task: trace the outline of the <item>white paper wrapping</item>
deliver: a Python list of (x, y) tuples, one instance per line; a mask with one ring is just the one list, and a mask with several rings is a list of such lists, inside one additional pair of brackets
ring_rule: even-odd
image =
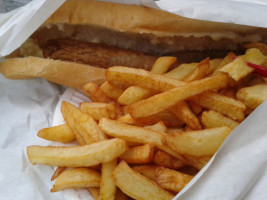
[[(29, 162), (26, 155), (26, 145), (46, 145), (51, 144), (39, 138), (35, 135), (41, 128), (48, 127), (52, 124), (52, 118), (55, 124), (60, 122), (60, 111), (58, 105), (53, 119), (53, 115), (62, 88), (43, 80), (33, 80), (15, 81), (7, 80), (0, 74), (0, 154), (1, 158), (0, 169), (0, 184), (1, 200), (35, 199), (40, 200), (52, 199), (56, 200), (69, 199), (85, 199), (88, 191), (79, 191), (78, 195), (72, 190), (68, 190), (63, 193), (50, 193), (49, 191), (53, 183), (49, 181), (53, 171), (52, 167), (37, 165), (33, 166)], [(265, 102), (231, 134), (214, 159), (210, 166), (206, 166), (176, 198), (180, 199), (212, 200), (251, 199), (267, 199), (267, 174), (266, 170), (267, 156), (267, 127), (266, 123), (267, 111), (267, 103)], [(266, 16), (266, 1), (232, 0), (213, 1), (205, 0), (194, 0), (190, 1), (180, 0), (162, 0), (155, 3), (161, 8), (187, 17), (258, 26), (267, 27)], [(7, 55), (23, 43), (29, 36), (64, 0), (35, 0), (14, 12), (0, 15), (0, 56)], [(68, 90), (63, 97), (75, 103), (78, 99), (75, 91)], [(156, 7), (152, 0), (136, 1), (134, 3)], [(133, 1), (124, 1), (129, 4)]]

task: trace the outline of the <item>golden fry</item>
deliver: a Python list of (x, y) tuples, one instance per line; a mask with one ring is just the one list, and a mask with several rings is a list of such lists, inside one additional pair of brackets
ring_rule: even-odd
[(83, 85), (82, 89), (83, 93), (87, 95), (92, 101), (97, 102), (108, 103), (115, 102), (105, 94), (104, 93), (96, 83), (90, 82), (88, 83), (84, 85)]
[(89, 145), (78, 146), (64, 147), (40, 146), (27, 146), (27, 153), (29, 161), (33, 164), (40, 163), (40, 164), (56, 166), (77, 167), (87, 167), (96, 165), (104, 162), (108, 162), (118, 157), (124, 153), (128, 148), (127, 143), (123, 140), (119, 139), (115, 138), (117, 139), (112, 139), (96, 143)]
[(100, 183), (100, 174), (97, 172), (93, 170), (86, 168), (74, 168), (76, 169), (72, 169), (66, 170), (59, 175), (54, 184), (51, 190), (51, 192), (55, 192), (60, 191), (65, 189), (74, 188), (80, 188), (95, 187), (99, 187)]
[(37, 135), (42, 138), (48, 140), (53, 141), (57, 141), (67, 143), (73, 141), (75, 138), (75, 136), (72, 131), (67, 124), (63, 124), (63, 125), (56, 126), (48, 128), (41, 129), (38, 133)]
[(221, 128), (216, 128), (206, 129), (198, 131), (192, 131), (174, 134), (172, 134), (164, 135), (163, 140), (163, 142), (167, 144), (167, 145), (175, 151), (186, 155), (199, 156), (197, 157), (204, 156), (212, 156), (217, 151), (231, 131), (231, 129), (227, 127), (219, 127)]
[[(121, 161), (117, 168), (114, 170), (113, 174), (113, 178), (114, 180), (116, 185), (126, 194), (131, 197), (135, 199), (140, 200), (155, 199), (153, 200), (162, 199), (166, 200), (170, 199), (171, 200), (174, 196), (161, 188), (154, 182), (130, 168), (124, 161)], [(139, 183), (137, 184), (134, 183)]]
[(153, 158), (153, 163), (157, 164), (155, 165), (166, 167), (172, 169), (176, 169), (176, 170), (180, 169), (185, 166), (185, 163), (178, 159), (162, 151), (157, 151)]
[(117, 100), (119, 96), (123, 93), (123, 90), (117, 87), (106, 81), (101, 85), (101, 87), (100, 88), (105, 95), (110, 98), (114, 100)]
[(170, 71), (165, 74), (164, 75), (164, 76), (175, 79), (180, 80), (182, 80), (186, 78), (191, 72), (197, 68), (198, 64), (199, 63), (191, 63), (189, 64), (185, 63), (180, 65), (174, 69)]
[(65, 172), (66, 167), (64, 167), (58, 166), (54, 173), (53, 174), (51, 178), (51, 181), (55, 180), (64, 170)]
[(199, 94), (208, 90), (223, 88), (227, 86), (227, 81), (228, 79), (226, 75), (220, 74), (221, 75), (214, 76), (200, 80), (194, 81), (175, 88), (159, 94), (153, 96), (147, 99), (138, 102), (130, 106), (129, 110), (132, 117), (135, 118), (146, 117), (155, 114), (173, 106), (179, 102), (179, 101), (184, 100), (193, 96)]
[(152, 67), (151, 72), (157, 74), (164, 74), (171, 66), (171, 65), (175, 63), (177, 59), (176, 57), (166, 56), (162, 57), (160, 57), (157, 59)]

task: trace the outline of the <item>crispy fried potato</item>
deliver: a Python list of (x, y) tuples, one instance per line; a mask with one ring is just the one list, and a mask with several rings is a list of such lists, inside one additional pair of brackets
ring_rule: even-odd
[(118, 99), (118, 103), (122, 105), (132, 105), (132, 104), (141, 100), (149, 97), (153, 95), (155, 92), (149, 89), (138, 87), (140, 86), (131, 86), (127, 88)]
[(231, 129), (227, 127), (219, 127), (221, 128), (216, 128), (206, 129), (198, 131), (193, 131), (174, 134), (172, 134), (164, 135), (163, 140), (164, 144), (165, 143), (171, 148), (175, 151), (179, 152), (186, 155), (199, 156), (212, 156), (217, 151), (231, 131)]
[(253, 68), (248, 66), (247, 63), (248, 62), (258, 65), (260, 65), (264, 63), (266, 58), (258, 49), (254, 48), (247, 50), (245, 55), (239, 57), (234, 60), (230, 63), (221, 68), (219, 71), (228, 73), (230, 77), (231, 77), (236, 81), (237, 81), (254, 71), (254, 69)]
[(105, 95), (110, 98), (114, 100), (117, 100), (119, 96), (123, 93), (123, 90), (113, 85), (107, 81), (105, 81), (101, 86), (100, 88)]
[(166, 132), (167, 131), (167, 127), (165, 125), (162, 121), (159, 122), (153, 125), (143, 127), (146, 128), (147, 128), (147, 129), (156, 131), (161, 132)]
[(157, 74), (164, 74), (171, 66), (171, 65), (175, 63), (177, 59), (176, 57), (166, 56), (162, 56), (164, 57), (160, 57), (157, 59), (152, 67), (151, 72)]
[(189, 183), (189, 181), (194, 177), (190, 175), (189, 175), (173, 170), (162, 167), (146, 165), (144, 166), (139, 166), (132, 168), (136, 171), (156, 182), (159, 186), (165, 189), (176, 192), (180, 192), (185, 185)]
[(120, 157), (120, 159), (125, 161), (126, 162), (130, 164), (143, 164), (150, 163), (152, 160), (154, 152), (154, 145), (150, 144), (143, 144), (145, 145), (131, 147), (123, 154)]
[(80, 130), (79, 130), (76, 122), (76, 118), (81, 115), (81, 114), (80, 110), (73, 105), (64, 101), (62, 103), (61, 109), (62, 115), (64, 119), (67, 123), (71, 130), (74, 134), (78, 143), (81, 145), (85, 145), (86, 143), (85, 139), (82, 137), (85, 137), (81, 135)]
[(203, 107), (191, 101), (189, 101), (189, 104), (192, 111), (195, 115), (199, 115), (203, 110)]
[[(171, 200), (174, 196), (168, 192), (159, 187), (157, 184), (146, 177), (133, 170), (123, 161), (121, 161), (117, 168), (114, 170), (113, 175), (114, 180), (116, 184), (124, 193), (133, 198), (139, 200), (144, 200), (151, 199), (155, 200), (160, 199), (168, 200), (169, 199)], [(139, 183), (137, 184), (134, 183)]]
[(88, 114), (96, 120), (99, 120), (104, 117), (107, 118), (112, 119), (116, 119), (117, 117), (117, 113), (116, 106), (113, 104), (94, 102), (84, 102), (79, 105), (79, 109), (83, 112)]
[(214, 74), (216, 74), (218, 71), (220, 69), (234, 60), (236, 56), (233, 52), (229, 52), (220, 63), (215, 69), (213, 73)]
[(156, 151), (158, 152), (154, 155), (153, 159), (153, 163), (157, 164), (156, 165), (165, 167), (178, 170), (179, 169), (180, 169), (185, 166), (185, 163), (178, 159), (162, 151)]
[(164, 75), (164, 76), (175, 79), (180, 80), (182, 80), (186, 78), (191, 72), (197, 68), (198, 64), (199, 63), (191, 63), (189, 64), (185, 63), (180, 65), (174, 69), (170, 71), (165, 74)]
[(115, 102), (112, 99), (107, 96), (106, 95), (100, 88), (96, 83), (90, 82), (82, 86), (82, 92), (88, 96), (91, 100), (95, 102), (110, 103)]
[(51, 178), (51, 181), (55, 180), (64, 170), (65, 172), (66, 167), (64, 167), (58, 166), (54, 173), (53, 174)]
[(124, 124), (120, 122), (103, 118), (99, 121), (99, 125), (100, 129), (108, 135), (126, 140), (127, 141), (140, 143), (144, 144), (146, 143), (155, 145), (158, 148), (162, 150), (183, 161), (184, 160), (182, 156), (178, 153), (177, 153), (172, 150), (167, 146), (162, 143), (162, 137), (167, 134), (150, 130), (141, 127)]
[(190, 165), (199, 170), (200, 170), (208, 163), (212, 156), (202, 156), (200, 157), (188, 155), (184, 155), (184, 156)]
[(102, 163), (101, 175), (100, 188), (100, 199), (103, 200), (115, 200), (116, 188), (114, 181), (111, 177), (112, 173), (117, 166), (117, 159), (115, 159), (111, 161), (106, 163)]
[(115, 200), (128, 200), (129, 199), (127, 195), (122, 192), (119, 188), (117, 188), (115, 198)]
[(115, 138), (117, 139), (112, 139), (103, 141), (89, 145), (78, 146), (64, 147), (40, 146), (27, 146), (27, 153), (29, 161), (33, 164), (40, 163), (40, 164), (57, 166), (76, 167), (84, 167), (93, 166), (104, 162), (108, 162), (118, 157), (124, 153), (128, 148), (127, 143), (123, 140)]
[(233, 129), (239, 125), (239, 123), (227, 117), (226, 117), (219, 113), (212, 110), (208, 110), (210, 111), (204, 111), (201, 116), (201, 121), (205, 128), (212, 128), (221, 127), (225, 126), (230, 128)]
[(165, 75), (160, 75), (152, 73), (142, 69), (137, 69), (126, 67), (115, 66), (106, 70), (106, 77), (108, 81), (113, 82), (111, 81), (123, 83), (129, 85), (133, 85), (138, 86), (142, 88), (145, 88), (150, 89), (154, 91), (165, 91), (170, 89), (176, 86), (179, 86), (185, 84), (184, 82), (170, 78), (163, 76)]
[(240, 101), (244, 102), (247, 107), (251, 109), (254, 109), (262, 103), (267, 99), (267, 84), (258, 84), (260, 85), (250, 86), (252, 87), (247, 87), (240, 89), (237, 93), (237, 97)]
[(100, 183), (100, 174), (96, 171), (86, 168), (74, 168), (76, 169), (72, 169), (66, 170), (59, 175), (54, 184), (51, 190), (51, 192), (55, 192), (60, 191), (65, 189), (74, 188), (80, 188), (95, 187), (99, 187)]
[(195, 95), (199, 94), (208, 90), (223, 88), (227, 86), (228, 77), (223, 74), (219, 74), (221, 75), (214, 76), (200, 80), (194, 81), (175, 88), (159, 94), (153, 96), (147, 99), (138, 102), (134, 104), (129, 107), (129, 111), (132, 117), (135, 118), (146, 117), (160, 112), (175, 105), (180, 101), (184, 100)]
[(95, 121), (90, 115), (83, 113), (77, 108), (73, 105), (69, 103), (63, 101), (62, 106), (62, 114), (65, 120), (73, 130), (81, 136), (85, 143), (85, 144), (89, 144), (107, 139), (107, 138), (99, 129), (96, 122)]
[(211, 109), (229, 117), (234, 120), (241, 121), (245, 118), (245, 112), (246, 106), (242, 102), (225, 96), (217, 93), (209, 92), (205, 93), (192, 97), (191, 100), (196, 103), (206, 108)]
[(194, 177), (190, 175), (189, 175), (173, 170), (162, 167), (157, 167), (156, 170), (156, 183), (165, 189), (176, 192), (180, 192), (191, 180)]
[(182, 80), (188, 82), (189, 82), (202, 79), (203, 78), (211, 72), (209, 72), (210, 70), (210, 63), (209, 58), (207, 58), (205, 59), (198, 64), (197, 68), (196, 68), (184, 79)]
[(67, 124), (63, 124), (63, 125), (56, 126), (48, 128), (41, 129), (38, 133), (37, 135), (42, 138), (48, 140), (53, 141), (57, 141), (67, 143), (72, 141), (75, 140), (75, 136), (70, 128)]
[(99, 187), (89, 187), (88, 190), (90, 194), (91, 194), (94, 199), (95, 200), (100, 200), (100, 191)]
[(172, 106), (169, 110), (178, 118), (182, 121), (184, 122), (191, 127), (196, 130), (200, 130), (201, 128), (200, 122), (199, 121), (197, 117), (191, 110), (187, 103), (185, 101), (181, 101), (176, 104), (177, 105)]

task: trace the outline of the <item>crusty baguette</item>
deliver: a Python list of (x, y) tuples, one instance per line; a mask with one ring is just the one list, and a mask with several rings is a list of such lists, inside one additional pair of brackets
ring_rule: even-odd
[(46, 44), (47, 40), (61, 38), (70, 38), (83, 41), (97, 43), (101, 43), (122, 48), (136, 50), (159, 55), (174, 54), (178, 55), (180, 52), (197, 51), (218, 51), (222, 50), (235, 51), (240, 49), (240, 44), (248, 42), (267, 42), (267, 29), (262, 28), (226, 23), (211, 22), (207, 21), (186, 18), (164, 11), (142, 6), (121, 4), (106, 2), (82, 0), (71, 1), (67, 1), (50, 17), (46, 21), (32, 36), (41, 46)]
[(104, 76), (105, 71), (104, 69), (86, 65), (74, 63), (75, 62), (68, 62), (57, 60), (48, 59), (33, 57), (26, 57), (22, 58), (16, 58), (8, 59), (4, 62), (0, 64), (0, 71), (6, 78), (13, 79), (19, 79), (40, 78), (44, 78), (50, 81), (58, 84), (75, 88), (80, 88), (84, 84), (88, 82), (95, 82), (99, 84), (103, 83), (105, 79), (105, 74)]

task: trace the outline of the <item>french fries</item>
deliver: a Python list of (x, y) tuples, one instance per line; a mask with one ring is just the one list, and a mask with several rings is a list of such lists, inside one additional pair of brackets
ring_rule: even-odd
[(227, 86), (228, 77), (223, 74), (215, 76), (196, 81), (190, 82), (181, 86), (153, 96), (147, 99), (138, 102), (130, 106), (130, 115), (134, 118), (146, 117), (155, 114), (173, 106), (180, 101), (184, 100), (193, 96), (209, 90), (223, 88)]
[(104, 117), (107, 118), (112, 119), (116, 119), (118, 115), (116, 108), (117, 107), (113, 104), (104, 103), (94, 102), (84, 102), (79, 105), (79, 109), (83, 112), (88, 114), (93, 118), (98, 121), (99, 120)]
[[(54, 192), (69, 188), (86, 188), (96, 200), (122, 200), (131, 198), (138, 199), (172, 199), (174, 193), (180, 192), (190, 181), (196, 173), (208, 163), (234, 128), (238, 126), (245, 118), (252, 111), (267, 98), (267, 86), (265, 78), (253, 74), (254, 69), (247, 66), (247, 62), (266, 65), (266, 57), (257, 49), (249, 49), (244, 56), (237, 56), (231, 52), (223, 59), (205, 59), (199, 63), (182, 64), (168, 72), (169, 67), (175, 65), (176, 57), (160, 57), (153, 66), (151, 72), (139, 69), (117, 66), (106, 69), (106, 81), (100, 87), (94, 83), (87, 83), (82, 88), (83, 92), (90, 97), (93, 102), (82, 102), (78, 108), (67, 102), (62, 102), (62, 114), (67, 124), (39, 130), (38, 136), (48, 140), (66, 143), (76, 140), (80, 146), (57, 147), (53, 146), (27, 146), (27, 153), (29, 161), (33, 164), (39, 163), (41, 164), (57, 166), (51, 180), (56, 180), (51, 192)], [(254, 47), (263, 47), (257, 44), (250, 44)]]
[(167, 144), (170, 148), (177, 152), (187, 155), (198, 156), (198, 157), (205, 156), (212, 156), (219, 148), (223, 142), (230, 133), (231, 129), (227, 127), (221, 127), (217, 128), (206, 129), (198, 131), (193, 131), (180, 133), (164, 135), (163, 140), (163, 142)]
[(116, 188), (116, 186), (113, 179), (111, 177), (112, 173), (117, 166), (117, 160), (116, 158), (110, 162), (102, 163), (101, 175), (100, 188), (100, 199), (103, 200), (115, 200)]
[(248, 62), (251, 63), (258, 65), (260, 65), (264, 63), (265, 61), (265, 57), (258, 49), (254, 48), (247, 50), (245, 55), (237, 58), (233, 61), (221, 68), (219, 71), (228, 73), (230, 77), (231, 77), (236, 81), (237, 81), (246, 76), (254, 71), (255, 70), (247, 65)]
[(202, 123), (205, 127), (206, 128), (212, 128), (221, 127), (225, 126), (230, 128), (233, 129), (239, 125), (239, 123), (227, 117), (226, 117), (219, 113), (215, 111), (211, 110), (207, 111), (204, 111), (201, 116), (201, 119)]
[[(113, 178), (117, 186), (125, 193), (129, 196), (133, 198), (138, 200), (157, 199), (164, 199), (168, 200), (169, 199), (171, 200), (174, 196), (170, 193), (164, 190), (160, 187), (154, 182), (130, 168), (124, 161), (121, 161), (119, 165), (117, 167), (113, 172)], [(138, 183), (139, 184), (134, 184), (134, 183)]]
[(108, 162), (118, 157), (124, 153), (128, 148), (127, 143), (123, 140), (119, 139), (115, 138), (117, 139), (112, 139), (96, 143), (89, 145), (78, 146), (64, 147), (42, 146), (27, 146), (27, 153), (29, 161), (33, 164), (40, 163), (40, 164), (56, 166), (75, 167), (87, 167), (96, 165), (104, 162)]
[(210, 92), (208, 93), (202, 94), (192, 97), (191, 100), (196, 103), (206, 108), (214, 110), (220, 113), (229, 117), (234, 120), (240, 121), (244, 120), (245, 116), (245, 112), (246, 106), (242, 102), (217, 93)]
[(93, 170), (86, 168), (74, 168), (76, 169), (72, 169), (66, 170), (59, 175), (54, 184), (51, 190), (51, 192), (55, 192), (66, 189), (71, 188), (81, 188), (94, 187), (98, 187), (100, 184), (100, 174), (97, 172)]
[(123, 154), (120, 157), (120, 159), (125, 161), (130, 164), (144, 164), (149, 163), (152, 161), (154, 150), (154, 146), (150, 144), (143, 144), (145, 145), (131, 147)]
[(114, 100), (117, 100), (119, 96), (123, 93), (123, 90), (113, 85), (106, 81), (106, 82), (103, 83), (100, 88), (105, 95), (110, 98)]
[(258, 84), (260, 85), (250, 86), (252, 87), (247, 87), (240, 89), (237, 93), (237, 98), (241, 101), (245, 103), (248, 108), (253, 109), (254, 109), (262, 103), (263, 103), (263, 101), (267, 99), (267, 84)]
[(67, 124), (63, 124), (63, 125), (56, 126), (48, 128), (45, 128), (39, 131), (37, 135), (42, 138), (47, 140), (54, 141), (58, 141), (66, 143), (73, 141), (75, 138), (75, 136), (72, 131)]
[(185, 166), (185, 163), (178, 159), (162, 151), (157, 151), (153, 158), (153, 163), (154, 163), (159, 166), (161, 166), (172, 169), (176, 169), (176, 170), (180, 169)]

